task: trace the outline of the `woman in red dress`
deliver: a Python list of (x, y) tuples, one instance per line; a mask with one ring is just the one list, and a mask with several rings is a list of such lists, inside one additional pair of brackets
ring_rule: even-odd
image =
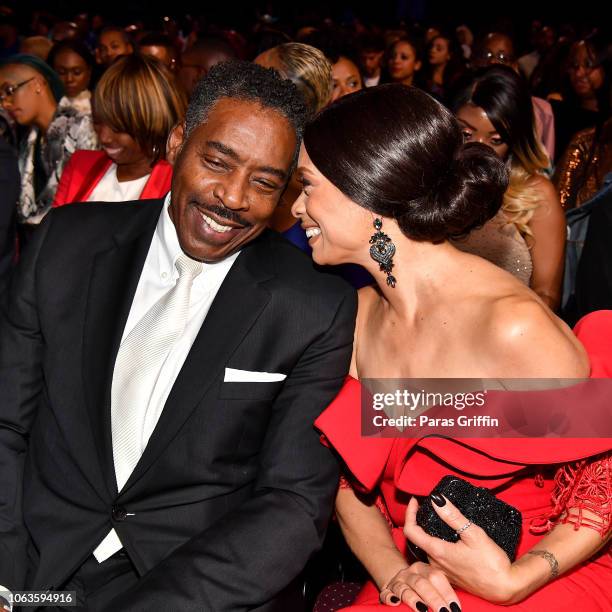
[[(327, 443), (335, 448), (346, 464), (346, 484), (339, 489), (336, 512), (346, 540), (372, 577), (350, 609), (364, 611), (384, 605), (445, 612), (492, 610), (507, 607), (522, 610), (612, 610), (612, 563), (607, 545), (610, 536), (612, 481), (609, 439), (536, 439), (362, 438), (359, 379), (445, 378), (496, 379), (529, 378), (581, 378), (601, 374), (602, 355), (596, 351), (601, 323), (589, 319), (578, 332), (591, 357), (566, 325), (553, 315), (540, 298), (506, 272), (478, 257), (457, 251), (448, 241), (493, 217), (499, 209), (507, 181), (505, 168), (486, 146), (462, 144), (458, 124), (443, 107), (419, 90), (390, 84), (348, 96), (322, 113), (306, 130), (298, 171), (304, 190), (293, 209), (305, 228), (317, 264), (359, 263), (371, 272), (379, 284), (360, 291), (351, 376), (340, 395), (316, 422)], [(523, 512), (523, 525), (515, 563), (478, 525), (469, 523), (445, 497), (432, 498), (434, 510), (461, 536), (455, 545), (428, 536), (415, 524), (416, 496), (427, 496), (442, 477), (450, 473), (488, 489)], [(406, 551), (406, 538), (428, 553), (429, 563), (416, 562)]]

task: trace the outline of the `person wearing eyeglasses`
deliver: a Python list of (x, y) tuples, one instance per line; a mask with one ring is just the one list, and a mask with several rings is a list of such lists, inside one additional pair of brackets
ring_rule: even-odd
[(21, 191), (17, 207), (21, 241), (26, 241), (32, 231), (41, 221), (51, 207), (63, 167), (76, 149), (97, 149), (97, 139), (90, 117), (71, 107), (58, 104), (65, 92), (60, 78), (46, 63), (34, 56), (16, 55), (0, 63), (0, 104), (10, 114), (17, 124), (28, 127), (29, 131), (23, 139), (19, 150), (19, 167), (21, 178)]
[(557, 149), (559, 158), (564, 153), (573, 136), (579, 131), (599, 126), (610, 116), (611, 107), (610, 100), (610, 74), (611, 76), (609, 41), (602, 38), (591, 38), (578, 41), (571, 46), (566, 66), (564, 91), (561, 100), (550, 100), (555, 114)]

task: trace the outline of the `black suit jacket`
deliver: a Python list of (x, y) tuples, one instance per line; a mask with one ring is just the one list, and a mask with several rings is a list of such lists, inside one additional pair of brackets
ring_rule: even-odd
[(3, 300), (12, 266), (15, 253), (16, 206), (20, 188), (18, 167), (16, 156), (12, 148), (0, 137), (0, 301)]
[(592, 211), (578, 268), (576, 280), (576, 310), (574, 322), (590, 312), (603, 309), (612, 309), (612, 191), (609, 191), (607, 198), (596, 206)]
[[(0, 354), (0, 472), (0, 583), (10, 588), (55, 589), (84, 561), (113, 526), (142, 578), (136, 588), (118, 597), (114, 610), (247, 610), (271, 599), (300, 572), (310, 555), (320, 546), (331, 511), (338, 475), (337, 461), (320, 442), (311, 424), (339, 390), (349, 366), (356, 306), (355, 293), (341, 279), (316, 272), (307, 256), (269, 230), (243, 249), (222, 285), (176, 381), (142, 457), (121, 493), (117, 493), (112, 457), (110, 394), (113, 367), (123, 330), (163, 202), (159, 200), (138, 203), (80, 204), (52, 211), (36, 233), (16, 273), (12, 301), (2, 331)], [(284, 382), (224, 383), (225, 367), (288, 374)]]

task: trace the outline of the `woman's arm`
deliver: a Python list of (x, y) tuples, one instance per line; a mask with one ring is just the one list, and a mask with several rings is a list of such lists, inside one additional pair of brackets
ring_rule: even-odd
[(420, 612), (427, 609), (439, 610), (444, 609), (454, 611), (460, 609), (459, 600), (448, 579), (442, 571), (420, 562), (409, 564), (406, 559), (395, 546), (388, 523), (376, 505), (363, 503), (350, 487), (341, 487), (337, 496), (336, 511), (343, 534), (350, 548), (367, 570), (379, 589), (381, 602), (387, 605), (399, 605), (401, 601), (413, 610)]
[(531, 254), (533, 265), (533, 271), (530, 286), (549, 307), (554, 311), (559, 308), (561, 296), (561, 285), (563, 276), (566, 233), (566, 223), (565, 216), (554, 187), (550, 181), (544, 177), (538, 176), (531, 179), (537, 182), (537, 186), (541, 193), (539, 206), (529, 223), (533, 236), (533, 244), (531, 248)]
[[(513, 578), (512, 597), (505, 603), (517, 603), (553, 579), (592, 557), (610, 541), (610, 531), (603, 537), (596, 531), (584, 526), (577, 530), (570, 524), (562, 524), (557, 526), (535, 546), (513, 564)], [(595, 514), (588, 512), (583, 513), (589, 518), (596, 519)]]
[[(603, 536), (594, 530), (584, 526), (577, 530), (570, 524), (558, 525), (529, 551), (512, 564), (506, 554), (479, 526), (468, 521), (446, 497), (441, 499), (442, 505), (432, 504), (439, 517), (453, 529), (461, 532), (459, 543), (450, 543), (428, 535), (416, 524), (417, 501), (413, 498), (408, 506), (404, 531), (407, 538), (427, 552), (431, 563), (442, 570), (453, 584), (490, 602), (506, 605), (514, 604), (521, 601), (550, 581), (590, 558), (605, 546), (610, 539), (610, 530)], [(594, 514), (587, 519), (596, 519)]]
[(574, 193), (576, 188), (576, 182), (579, 178), (581, 173), (586, 169), (583, 166), (587, 160), (590, 146), (593, 140), (594, 130), (590, 128), (590, 138), (588, 138), (585, 132), (581, 132), (574, 136), (570, 142), (556, 168), (553, 178), (553, 183), (555, 184), (562, 208), (566, 210), (573, 208), (576, 204), (576, 198), (578, 194)]
[(393, 541), (388, 524), (379, 510), (374, 504), (368, 505), (359, 499), (352, 488), (340, 488), (336, 499), (336, 512), (341, 529), (347, 543), (355, 555), (362, 563), (380, 590), (386, 585), (395, 574), (409, 566), (408, 562), (398, 549)]
[(612, 533), (612, 490), (609, 485), (612, 481), (612, 452), (595, 459), (561, 467), (555, 476), (556, 486), (553, 501), (555, 506), (548, 518), (560, 522), (533, 549), (515, 562), (516, 589), (515, 600), (518, 601), (537, 589), (549, 580), (593, 556), (610, 541)]

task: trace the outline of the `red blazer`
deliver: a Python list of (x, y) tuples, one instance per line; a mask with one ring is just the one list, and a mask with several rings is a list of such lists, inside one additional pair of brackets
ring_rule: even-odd
[[(86, 201), (113, 161), (103, 151), (85, 150), (78, 150), (73, 153), (63, 171), (52, 207), (58, 207), (69, 203)], [(172, 167), (166, 160), (160, 160), (153, 167), (151, 174), (144, 187), (139, 199), (156, 199), (164, 197), (170, 189), (172, 174)]]

